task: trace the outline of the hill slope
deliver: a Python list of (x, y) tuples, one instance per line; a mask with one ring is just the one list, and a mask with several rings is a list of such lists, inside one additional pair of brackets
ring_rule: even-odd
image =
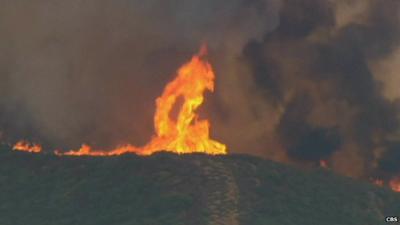
[(125, 155), (117, 157), (59, 157), (51, 155), (11, 152), (3, 147), (0, 152), (0, 224), (5, 225), (92, 225), (204, 225), (208, 224), (247, 225), (367, 225), (384, 224), (384, 215), (400, 215), (400, 195), (387, 190), (346, 178), (336, 176), (328, 172), (320, 170), (309, 172), (304, 172), (276, 163), (248, 156), (235, 155), (214, 157), (203, 155), (177, 155), (162, 153), (147, 157), (140, 157), (133, 155)]

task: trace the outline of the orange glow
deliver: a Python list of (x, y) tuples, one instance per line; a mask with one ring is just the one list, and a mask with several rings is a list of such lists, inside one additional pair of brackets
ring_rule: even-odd
[(325, 160), (321, 160), (319, 161), (320, 167), (327, 169), (330, 168), (328, 166), (328, 162)]
[(384, 181), (380, 179), (371, 179), (372, 182), (376, 185), (380, 187), (383, 187), (384, 185)]
[[(210, 124), (209, 120), (200, 120), (196, 110), (204, 102), (204, 92), (207, 91), (213, 92), (215, 75), (210, 64), (205, 58), (207, 50), (204, 45), (198, 54), (193, 56), (189, 62), (180, 67), (174, 80), (167, 84), (162, 95), (156, 101), (156, 110), (154, 118), (154, 126), (156, 134), (152, 138), (149, 143), (142, 147), (137, 147), (130, 145), (120, 146), (110, 151), (96, 150), (87, 145), (83, 145), (80, 149), (66, 152), (54, 151), (58, 155), (86, 155), (103, 156), (118, 155), (130, 152), (142, 155), (149, 155), (155, 152), (164, 150), (180, 154), (189, 153), (200, 152), (213, 155), (227, 153), (226, 146), (221, 143), (211, 139), (209, 134)], [(184, 101), (181, 106), (176, 120), (171, 118), (171, 112), (179, 97), (182, 97)]]
[(400, 177), (396, 177), (392, 179), (389, 183), (390, 188), (394, 191), (396, 192), (400, 192)]
[(13, 150), (19, 151), (23, 151), (37, 153), (41, 152), (42, 148), (41, 146), (37, 144), (33, 144), (26, 141), (19, 141), (13, 146)]

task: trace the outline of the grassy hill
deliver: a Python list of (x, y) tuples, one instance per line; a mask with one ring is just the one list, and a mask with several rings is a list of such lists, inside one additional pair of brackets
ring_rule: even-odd
[(254, 157), (239, 155), (213, 157), (199, 154), (178, 156), (173, 154), (162, 153), (147, 157), (139, 157), (135, 155), (125, 155), (117, 157), (59, 157), (52, 155), (12, 152), (3, 146), (0, 150), (0, 225), (7, 225), (166, 225), (204, 225), (208, 224), (249, 225), (369, 225), (384, 224), (384, 217), (390, 215), (400, 216), (400, 195), (389, 190), (347, 178), (337, 176), (327, 171), (317, 170), (308, 172)]

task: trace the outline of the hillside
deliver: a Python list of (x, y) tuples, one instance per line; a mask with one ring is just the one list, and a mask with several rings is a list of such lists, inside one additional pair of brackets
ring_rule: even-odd
[(0, 225), (161, 225), (201, 225), (205, 224), (252, 225), (367, 225), (384, 224), (384, 215), (400, 215), (400, 195), (389, 190), (347, 178), (337, 176), (327, 171), (319, 170), (307, 172), (273, 162), (249, 156), (237, 155), (213, 157), (199, 154), (178, 156), (173, 154), (161, 153), (148, 157), (141, 157), (134, 155), (125, 155), (117, 157), (59, 157), (52, 155), (12, 152), (4, 146), (0, 151)]

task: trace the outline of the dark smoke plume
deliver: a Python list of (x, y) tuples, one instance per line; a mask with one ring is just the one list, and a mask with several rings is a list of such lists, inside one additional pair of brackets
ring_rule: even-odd
[(317, 161), (328, 158), (340, 145), (341, 139), (340, 135), (337, 129), (333, 128), (316, 127), (307, 122), (307, 116), (311, 109), (312, 104), (308, 98), (304, 96), (299, 96), (289, 103), (278, 127), (278, 132), (282, 139), (282, 142), (290, 156), (296, 159), (303, 160), (312, 160)]
[[(376, 63), (392, 55), (399, 46), (399, 10), (400, 2), (396, 1), (362, 1), (336, 1), (291, 0), (284, 1), (280, 13), (280, 23), (274, 31), (267, 33), (262, 41), (251, 41), (245, 48), (243, 52), (247, 64), (251, 69), (255, 85), (271, 104), (282, 106), (284, 110), (277, 127), (277, 133), (289, 157), (309, 161), (314, 161), (332, 156), (343, 169), (336, 168), (351, 175), (366, 175), (373, 169), (374, 161), (380, 159), (375, 149), (388, 149), (388, 139), (394, 136), (399, 128), (399, 112), (398, 103), (384, 96), (385, 78), (378, 79), (380, 71), (372, 71)], [(350, 7), (361, 7), (360, 12), (348, 11)], [(359, 169), (348, 170), (352, 163), (363, 168)], [(359, 13), (353, 17), (344, 15), (348, 13)]]

